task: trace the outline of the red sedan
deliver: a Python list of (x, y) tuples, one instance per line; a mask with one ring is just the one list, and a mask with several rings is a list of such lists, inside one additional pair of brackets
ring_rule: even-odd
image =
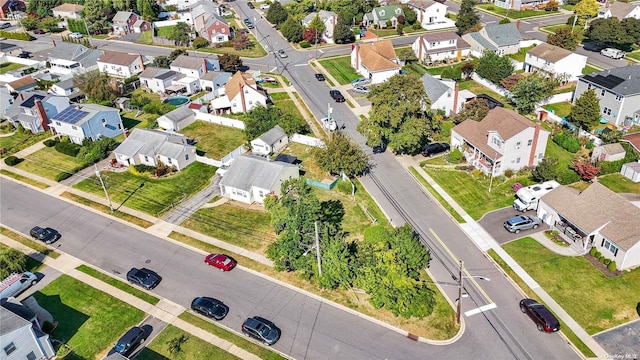
[(206, 257), (204, 261), (209, 265), (213, 266), (223, 271), (229, 271), (236, 266), (236, 261), (229, 257), (223, 254), (211, 254)]

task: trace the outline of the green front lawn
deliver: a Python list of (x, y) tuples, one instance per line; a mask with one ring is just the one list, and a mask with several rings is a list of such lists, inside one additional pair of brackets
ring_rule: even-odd
[(139, 289), (134, 287), (126, 282), (117, 279), (103, 273), (97, 270), (86, 265), (79, 265), (76, 269), (84, 273), (97, 279), (132, 295), (150, 304), (155, 305), (159, 302), (160, 299), (150, 294)]
[[(383, 29), (376, 29), (372, 27), (367, 29), (367, 31), (368, 31), (380, 38), (390, 36), (396, 36), (397, 34), (397, 30), (392, 28), (388, 29), (387, 28)], [(406, 28), (410, 29), (410, 26)]]
[(50, 248), (42, 243), (43, 242), (36, 241), (31, 238), (26, 237), (13, 231), (0, 226), (0, 234), (4, 235), (11, 239), (44, 255), (55, 259), (59, 257), (60, 253), (50, 249)]
[(207, 157), (218, 160), (221, 159), (239, 146), (246, 143), (245, 133), (242, 130), (202, 121), (196, 121), (179, 132), (190, 138), (197, 139), (196, 148), (204, 152)]
[(362, 77), (361, 75), (356, 72), (351, 66), (350, 61), (350, 56), (342, 56), (321, 60), (319, 62), (331, 75), (340, 85), (350, 84), (352, 81)]
[(408, 169), (413, 175), (432, 195), (451, 216), (459, 223), (467, 223), (462, 217), (438, 192), (412, 167)]
[(599, 71), (601, 70), (587, 64), (583, 69), (582, 72), (583, 75), (586, 75), (595, 72)]
[(501, 16), (505, 16), (514, 19), (519, 19), (544, 15), (555, 14), (559, 12), (557, 11), (533, 10), (525, 10), (519, 11), (513, 10), (509, 10), (496, 6), (492, 4), (479, 4), (475, 6), (484, 10)]
[(49, 148), (46, 147), (26, 157), (24, 161), (15, 166), (17, 168), (37, 175), (55, 181), (57, 175), (63, 172), (74, 172), (79, 167), (84, 165), (74, 157), (69, 156), (56, 151), (53, 147)]
[(7, 62), (5, 63), (0, 64), (0, 74), (4, 74), (10, 71), (13, 71), (19, 69), (23, 67), (27, 67), (25, 66), (27, 65), (16, 63)]
[(13, 135), (5, 137), (0, 137), (0, 149), (6, 149), (7, 153), (3, 157), (19, 151), (28, 147), (38, 142), (46, 139), (52, 135), (48, 132), (42, 132), (37, 134), (33, 134), (28, 131), (21, 133), (16, 131)]
[[(79, 358), (86, 359), (102, 358), (124, 332), (142, 320), (144, 316), (143, 312), (130, 306), (118, 299), (66, 275), (62, 275), (33, 295), (41, 306), (51, 313), (58, 325), (50, 336), (67, 344), (74, 355), (67, 355), (67, 359)], [(59, 349), (57, 355), (64, 359), (67, 352), (64, 347)]]
[[(194, 162), (183, 170), (166, 178), (157, 179), (145, 176), (137, 176), (128, 171), (122, 172), (103, 172), (103, 178), (110, 197), (116, 207), (121, 204), (127, 207), (145, 212), (156, 217), (162, 211), (167, 211), (170, 205), (176, 205), (207, 186), (211, 177), (215, 174), (216, 168), (198, 162)], [(104, 192), (95, 175), (90, 178), (82, 181), (73, 187), (99, 196), (104, 197)]]
[(640, 51), (635, 51), (637, 52), (628, 53), (626, 56), (633, 59), (637, 61), (640, 61)]
[(288, 93), (284, 92), (277, 93), (271, 94), (274, 106), (280, 110), (283, 115), (288, 115), (302, 123), (306, 123), (300, 109), (298, 107), (290, 97)]
[[(228, 352), (207, 342), (172, 325), (167, 325), (158, 336), (153, 339), (135, 359), (146, 360), (171, 359), (182, 360), (215, 359), (225, 360), (240, 359)], [(180, 336), (185, 336), (187, 340), (181, 344), (181, 351), (178, 353), (172, 353), (169, 348), (169, 342), (174, 339), (182, 337)]]
[(532, 238), (527, 237), (502, 246), (533, 279), (541, 285), (544, 290), (550, 294), (559, 305), (591, 335), (624, 323), (637, 319), (636, 306), (640, 292), (640, 270), (625, 272), (618, 276), (612, 277), (607, 277), (584, 257), (570, 257), (560, 256), (548, 250)]
[(630, 180), (619, 173), (616, 173), (598, 177), (598, 181), (604, 185), (611, 190), (617, 193), (631, 193), (640, 194), (640, 183), (635, 183)]
[(555, 33), (558, 29), (566, 27), (572, 25), (562, 24), (556, 24), (552, 25), (549, 25), (541, 27), (539, 28), (544, 32)]

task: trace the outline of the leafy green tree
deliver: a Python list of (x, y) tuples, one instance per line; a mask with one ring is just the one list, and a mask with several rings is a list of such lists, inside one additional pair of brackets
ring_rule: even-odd
[(637, 19), (629, 17), (622, 20), (621, 23), (622, 26), (626, 32), (626, 34), (632, 38), (634, 43), (640, 44), (640, 19)]
[[(278, 119), (280, 115), (279, 111), (274, 107), (258, 106), (246, 113), (245, 128), (245, 135), (248, 141), (251, 141), (272, 128), (278, 124)], [(222, 61), (221, 66), (222, 68)]]
[(558, 160), (545, 157), (538, 164), (531, 174), (532, 179), (537, 182), (543, 182), (551, 180), (555, 180), (557, 175), (557, 170)]
[(157, 56), (153, 58), (153, 60), (152, 65), (155, 67), (165, 68), (169, 68), (170, 66), (170, 62), (167, 56)]
[(111, 6), (115, 12), (120, 11), (132, 11), (136, 12), (138, 11), (137, 6), (137, 1), (133, 0), (112, 0), (111, 2)]
[(202, 37), (196, 37), (192, 42), (192, 46), (194, 49), (198, 49), (203, 48), (209, 46), (209, 41), (206, 39)]
[(403, 11), (405, 18), (406, 23), (410, 25), (412, 25), (416, 23), (417, 19), (417, 13), (406, 4), (402, 4), (401, 7)]
[(396, 152), (416, 153), (431, 135), (439, 130), (439, 122), (434, 121), (425, 110), (429, 108), (431, 102), (426, 93), (420, 78), (414, 77), (397, 75), (392, 77), (383, 83), (372, 86), (368, 98), (373, 104), (368, 117), (358, 124), (357, 130), (367, 138), (367, 145), (374, 146), (385, 142)]
[(87, 139), (83, 146), (78, 153), (76, 157), (82, 164), (92, 164), (106, 158), (109, 154), (112, 151), (118, 146), (114, 139), (105, 137), (95, 141), (92, 141)]
[(568, 118), (571, 122), (586, 130), (590, 129), (598, 124), (600, 116), (600, 107), (599, 100), (593, 88), (592, 88), (584, 92), (577, 98)]
[(364, 153), (361, 147), (344, 134), (338, 131), (331, 134), (330, 138), (325, 143), (325, 147), (321, 148), (314, 148), (313, 155), (317, 164), (325, 171), (334, 174), (339, 174), (343, 172), (348, 176), (357, 176), (362, 174), (368, 169), (368, 158)]
[(603, 132), (600, 136), (604, 144), (608, 144), (617, 143), (621, 140), (624, 134), (622, 131), (618, 130), (612, 130), (612, 131), (605, 133)]
[(531, 74), (533, 75), (523, 77), (511, 90), (516, 110), (522, 114), (527, 114), (532, 112), (535, 108), (536, 104), (548, 99), (552, 96), (556, 83), (550, 79), (544, 76), (536, 74)]
[(169, 34), (168, 39), (174, 41), (175, 45), (180, 46), (188, 46), (191, 41), (191, 36), (192, 30), (189, 24), (182, 22), (178, 22), (174, 27), (171, 33)]
[(100, 104), (110, 104), (117, 97), (118, 93), (112, 85), (112, 81), (108, 74), (99, 72), (96, 70), (75, 75), (73, 78), (73, 84), (81, 90), (87, 97), (92, 102)]
[(398, 51), (398, 58), (406, 63), (409, 63), (418, 61), (418, 59), (414, 51), (410, 49), (403, 49)]
[(318, 13), (316, 13), (316, 15), (309, 24), (308, 27), (310, 29), (315, 29), (319, 37), (323, 34), (326, 29), (326, 27), (324, 23), (320, 18)]
[(460, 34), (463, 34), (468, 32), (478, 25), (480, 22), (480, 18), (476, 11), (474, 7), (475, 3), (474, 0), (462, 0), (458, 14), (455, 24)]
[(547, 38), (547, 43), (556, 46), (560, 47), (567, 50), (573, 51), (580, 43), (582, 39), (583, 35), (581, 28), (574, 31), (572, 31), (571, 27), (567, 26), (556, 30), (555, 33), (549, 34)]
[(617, 18), (612, 17), (607, 19), (596, 19), (592, 21), (586, 35), (590, 40), (603, 42), (608, 44), (619, 45), (628, 45), (634, 43), (635, 41), (634, 37), (627, 34), (626, 30)]
[(160, 7), (155, 0), (137, 0), (136, 3), (137, 11), (141, 14), (142, 18), (148, 21), (154, 21), (158, 20), (158, 15), (160, 11)]
[(69, 18), (68, 20), (67, 18), (67, 27), (70, 32), (77, 32), (81, 33), (85, 35), (88, 35), (84, 22), (85, 21), (74, 19)]
[(168, 59), (169, 63), (173, 62), (173, 61), (181, 55), (188, 55), (187, 51), (183, 49), (175, 49), (177, 50), (174, 50), (169, 54)]
[(286, 21), (280, 26), (281, 34), (290, 42), (297, 43), (302, 40), (302, 34), (304, 29), (300, 22), (293, 17), (288, 17)]
[(103, 1), (87, 1), (81, 13), (83, 20), (88, 24), (92, 24), (91, 30), (95, 32), (95, 31), (99, 31), (107, 28), (107, 22), (108, 18), (109, 10)]
[(24, 270), (26, 263), (26, 256), (19, 251), (12, 248), (6, 247), (0, 248), (0, 279), (4, 279), (12, 273), (15, 272), (20, 272)]
[(500, 81), (514, 72), (514, 66), (509, 57), (502, 57), (491, 51), (486, 51), (483, 55), (477, 62), (476, 69), (476, 73), (480, 76), (496, 84), (500, 84)]
[(238, 55), (228, 54), (219, 54), (218, 58), (222, 72), (223, 71), (234, 73), (238, 71), (242, 68), (243, 64), (242, 59)]
[(452, 121), (456, 124), (458, 124), (466, 120), (470, 120), (479, 121), (483, 119), (489, 112), (489, 108), (484, 100), (480, 99), (473, 99), (468, 101), (464, 104), (463, 109), (452, 117)]
[(26, 16), (28, 17), (21, 18), (20, 22), (25, 29), (30, 31), (34, 30), (38, 28), (39, 20), (38, 18), (31, 16)]
[(350, 43), (354, 41), (355, 37), (349, 25), (349, 23), (345, 16), (339, 13), (337, 18), (336, 23), (334, 30), (333, 35), (334, 42), (339, 44), (342, 43)]
[(321, 243), (322, 265), (322, 275), (319, 279), (320, 286), (324, 288), (336, 288), (340, 286), (347, 287), (351, 285), (355, 276), (355, 259), (353, 247), (348, 244), (342, 236), (330, 237), (327, 230), (322, 234)]
[(39, 26), (40, 28), (48, 31), (51, 32), (59, 29), (58, 25), (60, 21), (59, 19), (52, 17), (47, 17), (41, 20), (40, 19)]
[(28, 0), (27, 11), (29, 13), (35, 13), (41, 18), (53, 15), (51, 9), (59, 5), (64, 1), (61, 0)]
[(277, 0), (270, 5), (266, 15), (266, 19), (271, 23), (274, 24), (278, 27), (286, 21), (289, 16), (287, 12)]
[(577, 23), (579, 25), (584, 25), (587, 20), (593, 18), (598, 12), (600, 6), (596, 0), (582, 0), (576, 4), (574, 8), (574, 15), (578, 18)]

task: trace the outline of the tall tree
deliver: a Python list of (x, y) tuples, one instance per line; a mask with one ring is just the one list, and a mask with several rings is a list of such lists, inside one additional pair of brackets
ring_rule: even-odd
[(287, 18), (287, 19), (280, 27), (281, 32), (284, 37), (290, 42), (297, 43), (302, 40), (302, 34), (304, 29), (300, 22), (292, 16)]
[(480, 18), (475, 9), (475, 0), (462, 0), (458, 14), (455, 24), (460, 34), (464, 34), (470, 31), (480, 23)]
[(322, 35), (326, 29), (326, 27), (324, 23), (320, 18), (318, 13), (316, 13), (316, 15), (309, 24), (308, 27), (309, 29), (313, 29), (317, 32), (319, 40), (320, 41)]
[(107, 73), (101, 73), (96, 70), (75, 75), (73, 78), (73, 84), (81, 90), (91, 102), (102, 104), (110, 104), (117, 97), (118, 93), (113, 84), (112, 80)]
[(576, 100), (568, 117), (571, 122), (586, 130), (589, 130), (598, 124), (601, 112), (600, 111), (600, 107), (599, 100), (593, 88), (592, 88), (582, 93)]
[(333, 38), (334, 42), (338, 44), (345, 43), (350, 43), (354, 41), (355, 37), (349, 25), (349, 21), (345, 16), (338, 12), (338, 15), (333, 33)]
[(417, 13), (406, 4), (402, 4), (401, 7), (405, 16), (405, 20), (407, 24), (412, 25), (416, 23), (417, 19)]
[[(51, 9), (59, 5), (64, 1), (61, 0), (28, 0), (27, 11), (29, 13), (35, 13), (41, 18), (52, 15)], [(11, 1), (8, 2), (11, 3)]]
[(233, 38), (233, 45), (234, 49), (238, 50), (242, 50), (246, 49), (251, 46), (251, 42), (249, 38), (246, 34), (242, 33)]
[(527, 114), (532, 112), (537, 104), (548, 99), (553, 95), (553, 90), (558, 83), (552, 78), (536, 74), (531, 74), (533, 75), (523, 77), (511, 90), (516, 110), (522, 114)]
[(277, 0), (270, 5), (266, 15), (266, 19), (271, 23), (274, 24), (278, 27), (286, 21), (289, 16), (287, 12)]
[(558, 160), (545, 157), (538, 164), (531, 174), (532, 180), (539, 182), (544, 182), (550, 180), (555, 180), (557, 174), (557, 170)]
[(188, 55), (188, 53), (186, 50), (182, 49), (176, 49), (171, 52), (168, 57), (168, 61), (171, 63), (172, 62), (178, 57), (181, 55)]
[(19, 251), (12, 248), (4, 247), (0, 251), (0, 279), (4, 279), (12, 273), (15, 272), (20, 272), (24, 270), (26, 263), (26, 256)]
[(452, 117), (453, 123), (458, 124), (466, 120), (470, 120), (479, 121), (483, 119), (489, 112), (489, 108), (485, 100), (479, 99), (473, 99), (466, 102), (463, 106), (462, 110)]
[(155, 67), (165, 68), (169, 68), (170, 66), (170, 62), (167, 56), (157, 56), (153, 58), (153, 60), (152, 65)]
[(189, 24), (182, 22), (178, 22), (174, 27), (171, 33), (169, 34), (168, 39), (174, 41), (174, 44), (178, 46), (188, 46), (191, 41), (191, 36), (192, 30)]
[(332, 133), (330, 137), (325, 143), (325, 147), (313, 149), (313, 155), (317, 163), (323, 170), (333, 174), (339, 174), (343, 172), (348, 176), (357, 176), (362, 174), (368, 169), (368, 158), (364, 153), (361, 147), (350, 139), (348, 136), (339, 131)]
[(509, 57), (502, 57), (495, 53), (490, 51), (486, 51), (481, 58), (477, 61), (476, 70), (475, 70), (478, 75), (496, 84), (500, 84), (500, 81), (514, 72), (514, 66)]
[(581, 29), (577, 29), (574, 31), (572, 31), (571, 27), (567, 26), (556, 30), (555, 33), (549, 34), (547, 38), (547, 43), (560, 47), (567, 50), (573, 51), (580, 43), (583, 37), (583, 33)]
[(640, 19), (637, 19), (630, 17), (622, 20), (621, 23), (622, 26), (626, 32), (627, 35), (634, 39), (633, 42), (640, 45)]
[(82, 15), (82, 19), (88, 24), (92, 24), (90, 30), (94, 32), (108, 28), (106, 24), (108, 19), (109, 10), (103, 1), (87, 1), (81, 13)]
[(617, 18), (613, 17), (606, 19), (596, 19), (592, 21), (586, 35), (593, 41), (598, 41), (609, 44), (620, 45), (628, 45), (634, 43), (635, 41), (634, 37), (627, 34), (627, 32), (623, 26)]
[(242, 68), (243, 64), (242, 59), (238, 55), (230, 54), (219, 54), (218, 58), (222, 72), (223, 71), (234, 73), (238, 71)]
[(582, 0), (576, 4), (574, 8), (574, 14), (577, 18), (577, 25), (584, 25), (587, 20), (593, 18), (598, 12), (600, 6), (596, 0)]

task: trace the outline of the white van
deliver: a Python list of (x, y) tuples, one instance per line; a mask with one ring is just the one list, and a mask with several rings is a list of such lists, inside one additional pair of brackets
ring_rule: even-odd
[(611, 58), (616, 59), (620, 59), (626, 56), (625, 52), (621, 50), (613, 48), (606, 48), (602, 50), (601, 51), (601, 55)]
[(10, 275), (6, 278), (0, 282), (0, 304), (5, 303), (9, 297), (14, 297), (38, 282), (38, 278), (35, 274), (28, 272), (22, 273), (14, 273)]

